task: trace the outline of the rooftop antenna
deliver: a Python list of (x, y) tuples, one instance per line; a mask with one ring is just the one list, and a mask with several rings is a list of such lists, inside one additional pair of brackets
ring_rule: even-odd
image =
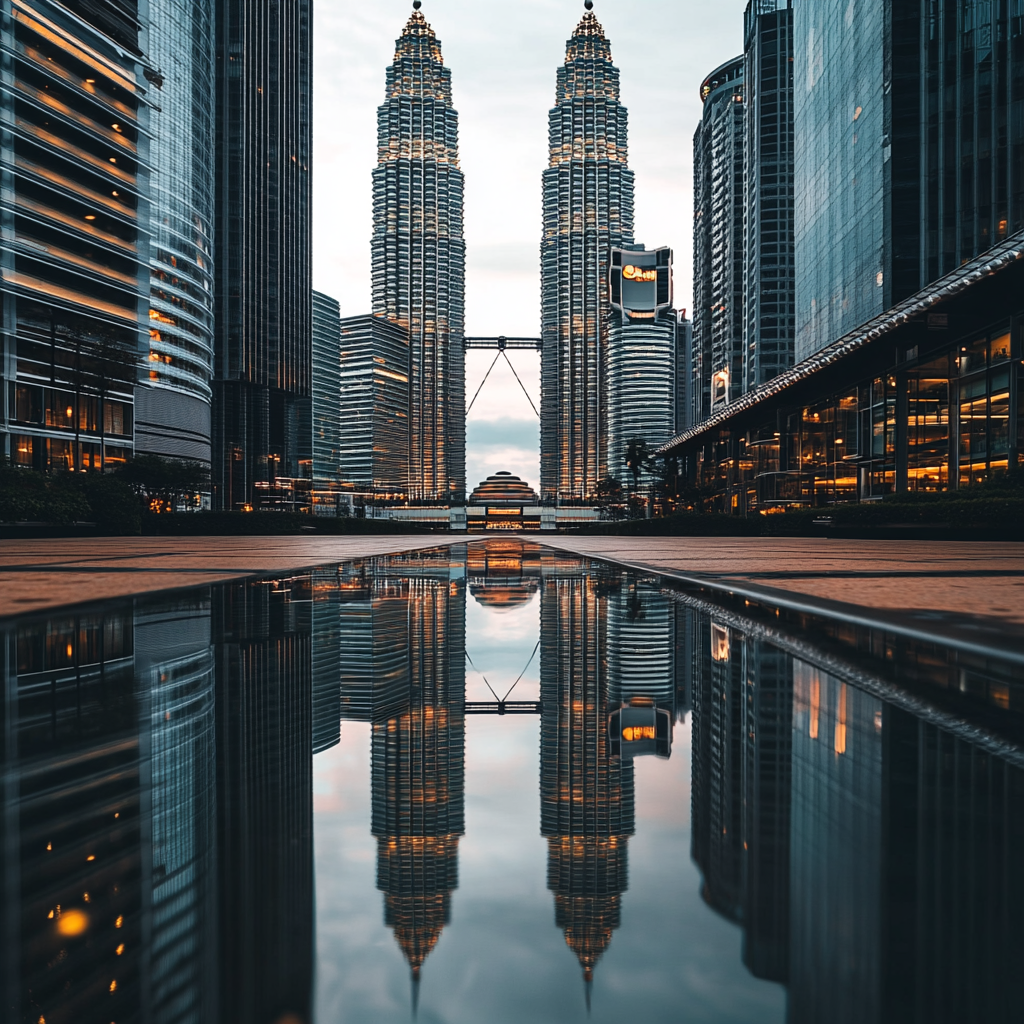
[[(420, 972), (418, 967), (413, 967), (411, 978), (412, 1012), (412, 1017), (415, 1022), (418, 1016), (418, 1011), (420, 988)], [(420, 1), (416, 0), (417, 4)]]

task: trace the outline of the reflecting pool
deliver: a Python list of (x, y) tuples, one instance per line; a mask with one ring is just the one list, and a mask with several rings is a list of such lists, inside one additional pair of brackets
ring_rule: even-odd
[(702, 591), (511, 539), (495, 539), (0, 621), (4, 644), (2, 986), (5, 1021), (51, 1024), (160, 1023), (306, 1024), (641, 1022), (1017, 1022), (1024, 1011), (1024, 654), (1009, 637), (967, 644), (842, 622)]

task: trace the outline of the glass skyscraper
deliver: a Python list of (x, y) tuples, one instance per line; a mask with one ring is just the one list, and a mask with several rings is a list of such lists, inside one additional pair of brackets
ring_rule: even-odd
[(133, 448), (133, 402), (140, 352), (148, 349), (149, 105), (142, 96), (149, 90), (140, 57), (138, 13), (134, 2), (36, 0), (31, 4), (6, 4), (0, 33), (5, 57), (5, 83), (0, 99), (4, 130), (0, 202), (4, 226), (0, 257), (3, 315), (0, 348), (0, 449), (16, 466), (45, 471), (96, 471), (125, 463)]
[(409, 494), (410, 442), (409, 417), (410, 393), (410, 355), (409, 332), (405, 327), (381, 317), (362, 315), (341, 320), (340, 353), (340, 380), (341, 388), (339, 453), (341, 481), (347, 489), (404, 499)]
[(692, 397), (694, 423), (706, 418), (713, 409), (738, 397), (742, 390), (744, 309), (744, 60), (741, 56), (718, 67), (701, 85), (702, 119), (694, 135), (694, 253), (693, 380)]
[(158, 72), (146, 71), (152, 100), (151, 129), (150, 275), (149, 344), (144, 362), (143, 383), (136, 396), (136, 450), (142, 453), (210, 462), (214, 291), (213, 265), (215, 24), (212, 4), (197, 4), (189, 0), (151, 0), (149, 7), (147, 59)]
[(213, 480), (215, 505), (229, 509), (274, 502), (280, 491), (279, 480), (298, 477), (300, 460), (310, 447), (300, 432), (304, 403), (309, 403), (311, 318), (310, 221), (312, 82), (311, 0), (217, 0), (215, 7), (217, 40), (215, 292), (216, 321), (213, 436)]
[(745, 250), (743, 368), (742, 391), (748, 391), (773, 378), (794, 362), (793, 143), (793, 21), (792, 0), (750, 0), (745, 15), (744, 107), (745, 111)]
[(1020, 119), (1020, 68), (1024, 59), (1024, 27), (1014, 7), (977, 0), (939, 0), (928, 8), (873, 0), (855, 7), (837, 1), (819, 4), (799, 3), (794, 8), (794, 54), (796, 306), (796, 356), (807, 357), (1024, 226), (1024, 139)]
[(796, 358), (800, 361), (886, 308), (884, 187), (885, 163), (892, 155), (891, 140), (886, 141), (884, 98), (884, 4), (879, 0), (851, 6), (835, 1), (819, 4), (799, 3), (794, 10), (794, 185), (795, 201), (794, 224), (796, 291)]
[[(677, 313), (672, 308), (672, 250), (665, 248), (649, 251), (637, 245), (627, 249), (612, 249), (609, 273), (611, 311), (607, 323), (605, 378), (607, 418), (607, 473), (622, 483), (631, 482), (631, 473), (625, 462), (629, 442), (642, 438), (652, 451), (671, 440), (675, 430)], [(638, 479), (645, 484), (652, 482), (652, 475), (645, 470)]]
[(341, 395), (340, 372), (340, 315), (338, 301), (315, 290), (312, 297), (312, 458), (313, 462), (312, 473), (314, 490), (337, 486), (340, 479), (340, 409)]
[(463, 238), (464, 179), (458, 161), (458, 115), (452, 105), (451, 72), (443, 63), (439, 40), (420, 12), (415, 10), (397, 41), (394, 63), (387, 70), (385, 102), (378, 108), (378, 165), (373, 173), (374, 232), (372, 242), (373, 314), (409, 331), (408, 494), (413, 502), (446, 503), (465, 498), (465, 403), (464, 316), (465, 244)]
[(619, 101), (619, 72), (612, 62), (610, 45), (597, 18), (589, 11), (582, 19), (567, 44), (565, 63), (557, 71), (556, 103), (549, 113), (549, 165), (543, 174), (543, 231), (541, 257), (543, 354), (541, 380), (541, 499), (548, 504), (591, 500), (608, 471), (608, 462), (602, 373), (609, 307), (607, 284), (611, 249), (633, 243), (634, 177), (628, 166), (627, 110)]

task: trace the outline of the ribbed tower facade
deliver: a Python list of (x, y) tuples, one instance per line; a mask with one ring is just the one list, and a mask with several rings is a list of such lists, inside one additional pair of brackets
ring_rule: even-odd
[(556, 104), (549, 114), (550, 163), (543, 176), (544, 221), (541, 255), (543, 356), (541, 390), (541, 489), (544, 502), (585, 501), (595, 496), (598, 484), (607, 474), (606, 431), (604, 420), (604, 343), (608, 310), (607, 283), (610, 249), (633, 243), (634, 177), (627, 165), (627, 110), (619, 101), (619, 72), (612, 62), (610, 45), (597, 18), (588, 11), (568, 42), (565, 63), (557, 72)]
[(595, 968), (621, 922), (622, 896), (628, 886), (627, 842), (634, 831), (635, 805), (633, 764), (610, 754), (608, 723), (610, 710), (607, 673), (607, 600), (601, 581), (583, 569), (554, 567), (543, 574), (541, 593), (541, 833), (548, 842), (548, 887), (554, 896), (556, 924), (579, 962), (589, 986)]
[(458, 162), (458, 116), (452, 105), (451, 71), (443, 65), (440, 42), (422, 14), (415, 10), (397, 41), (394, 63), (387, 70), (385, 102), (378, 108), (378, 165), (373, 174), (374, 228), (372, 243), (373, 314), (404, 326), (410, 333), (409, 460), (409, 500), (445, 503), (465, 497), (464, 243), (463, 222), (464, 179)]

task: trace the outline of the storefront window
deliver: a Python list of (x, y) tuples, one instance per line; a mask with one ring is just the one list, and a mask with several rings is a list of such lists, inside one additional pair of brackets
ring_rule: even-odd
[(919, 368), (908, 380), (907, 464), (908, 489), (912, 491), (938, 491), (948, 489), (950, 444), (949, 423), (950, 410), (948, 368), (948, 357)]
[(12, 460), (16, 465), (28, 467), (32, 467), (34, 463), (34, 439), (28, 435), (13, 435), (12, 440)]

